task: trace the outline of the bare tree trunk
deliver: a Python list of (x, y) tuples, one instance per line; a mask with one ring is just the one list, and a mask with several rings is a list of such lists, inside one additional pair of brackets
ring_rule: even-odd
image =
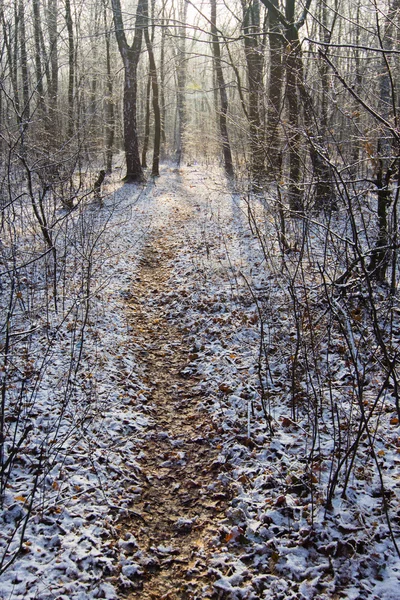
[(251, 177), (253, 182), (258, 185), (262, 182), (265, 177), (265, 163), (264, 126), (262, 116), (262, 105), (264, 94), (263, 83), (264, 47), (261, 39), (260, 16), (260, 9), (259, 0), (242, 0), (244, 44), (247, 68), (248, 90), (248, 111), (250, 142), (251, 162)]
[(106, 86), (107, 94), (105, 112), (105, 135), (106, 157), (106, 173), (112, 173), (112, 164), (115, 129), (115, 121), (113, 97), (113, 79), (111, 71), (111, 51), (110, 47), (111, 43), (110, 36), (110, 30), (107, 23), (107, 8), (105, 3), (104, 8), (104, 22), (106, 34), (105, 42), (106, 44), (106, 60), (107, 82)]
[(299, 74), (298, 52), (300, 51), (298, 36), (294, 28), (291, 28), (286, 34), (288, 45), (285, 67), (286, 71), (287, 96), (289, 128), (289, 160), (290, 166), (289, 181), (289, 204), (292, 211), (300, 212), (304, 211), (303, 194), (301, 187), (302, 172), (301, 165), (301, 138), (299, 118), (300, 108), (297, 86)]
[(150, 107), (151, 85), (151, 74), (149, 71), (147, 78), (146, 90), (145, 107), (145, 122), (143, 143), (142, 150), (142, 156), (141, 160), (142, 162), (142, 166), (145, 170), (147, 167), (147, 153), (149, 144), (150, 134)]
[(137, 132), (137, 71), (136, 58), (130, 49), (127, 53), (128, 59), (125, 68), (124, 103), (123, 115), (124, 117), (124, 137), (126, 161), (126, 174), (124, 178), (125, 182), (138, 182), (143, 181), (144, 177), (139, 154), (139, 146)]
[(34, 30), (35, 54), (35, 64), (36, 84), (36, 88), (40, 98), (39, 105), (42, 108), (44, 108), (44, 103), (43, 101), (44, 97), (43, 74), (41, 56), (41, 46), (40, 42), (41, 36), (41, 22), (40, 7), (39, 0), (33, 0)]
[(74, 94), (75, 72), (75, 52), (74, 43), (73, 24), (71, 11), (70, 0), (65, 0), (65, 8), (66, 12), (65, 16), (68, 35), (68, 64), (69, 68), (68, 81), (68, 115), (67, 136), (68, 140), (72, 138), (74, 129)]
[(296, 21), (295, 17), (296, 0), (285, 0), (285, 13), (280, 11), (275, 0), (260, 0), (269, 9), (274, 18), (283, 28), (286, 46), (286, 59), (285, 63), (289, 130), (289, 160), (290, 164), (289, 203), (292, 210), (298, 212), (304, 212), (304, 196), (301, 189), (302, 169), (302, 134), (300, 118), (302, 108), (306, 131), (309, 141), (310, 155), (314, 171), (315, 185), (315, 201), (318, 206), (331, 206), (332, 194), (332, 175), (329, 167), (320, 154), (318, 135), (319, 126), (316, 120), (313, 102), (306, 88), (299, 32), (306, 20), (311, 0), (306, 0), (301, 16)]
[(220, 45), (218, 37), (216, 6), (216, 0), (210, 0), (211, 4), (211, 23), (212, 45), (214, 60), (214, 64), (217, 86), (219, 90), (220, 100), (219, 121), (219, 125), (223, 151), (225, 172), (231, 178), (234, 174), (233, 162), (227, 124), (228, 102), (226, 88), (222, 66)]
[[(157, 69), (153, 49), (152, 40), (150, 39), (149, 28), (148, 0), (146, 0), (144, 7), (144, 13), (145, 23), (144, 34), (149, 60), (149, 73), (151, 82), (152, 94), (152, 100), (154, 119), (154, 143), (153, 148), (152, 175), (154, 177), (159, 177), (160, 146), (161, 142), (161, 121), (159, 99), (159, 90), (157, 74)], [(154, 17), (154, 2), (152, 2), (152, 17)], [(152, 37), (154, 40), (154, 25), (152, 31)]]
[[(387, 269), (390, 261), (390, 253), (388, 249), (389, 240), (388, 211), (393, 199), (390, 187), (391, 181), (399, 161), (393, 159), (393, 143), (392, 138), (386, 130), (382, 130), (377, 146), (376, 175), (375, 181), (378, 199), (377, 214), (378, 235), (375, 248), (371, 257), (369, 268), (375, 278), (381, 282), (385, 282)], [(397, 125), (397, 108), (395, 82), (393, 76), (393, 71), (387, 54), (383, 53), (383, 69), (380, 81), (380, 106), (382, 116), (390, 122), (390, 116), (393, 117), (395, 125)], [(377, 30), (381, 48), (390, 51), (393, 47), (394, 26), (396, 13), (400, 10), (400, 0), (392, 0), (386, 19), (386, 26), (383, 35), (381, 35), (377, 8)]]
[(160, 64), (160, 108), (161, 130), (161, 152), (163, 157), (165, 156), (166, 136), (165, 126), (166, 116), (165, 82), (165, 37), (166, 39), (165, 30), (166, 19), (164, 18), (165, 4), (164, 4), (162, 9), (161, 30)]
[[(279, 138), (279, 125), (281, 117), (282, 107), (283, 64), (282, 62), (283, 42), (276, 13), (270, 10), (268, 16), (269, 46), (269, 72), (267, 94), (267, 99), (268, 103), (267, 114), (266, 142), (268, 166), (271, 178), (275, 178), (279, 177), (282, 165), (282, 155), (281, 142)], [(272, 0), (274, 5), (278, 7), (278, 0)]]
[(20, 122), (21, 116), (20, 98), (18, 80), (18, 39), (19, 19), (17, 7), (14, 4), (14, 32), (12, 32), (12, 27), (10, 22), (5, 17), (3, 7), (0, 7), (1, 13), (0, 11), (3, 33), (4, 45), (5, 45), (9, 69), (14, 106), (17, 118)]
[(137, 71), (142, 44), (143, 30), (145, 26), (145, 21), (143, 15), (144, 6), (146, 0), (139, 0), (136, 13), (135, 31), (134, 38), (132, 45), (129, 45), (126, 39), (123, 23), (120, 0), (112, 0), (112, 4), (117, 41), (124, 67), (125, 80), (124, 87), (124, 106), (123, 110), (124, 122), (124, 138), (126, 162), (126, 174), (124, 180), (127, 182), (138, 182), (143, 181), (144, 177), (139, 152), (139, 148), (137, 132)]
[(184, 152), (184, 136), (186, 115), (185, 114), (185, 99), (186, 77), (186, 26), (185, 26), (187, 18), (188, 4), (187, 0), (181, 0), (180, 13), (179, 17), (180, 23), (178, 35), (179, 35), (177, 54), (177, 119), (178, 121), (176, 145), (176, 160), (178, 167), (181, 163)]
[[(52, 86), (51, 81), (50, 61), (45, 42), (42, 28), (39, 24), (38, 32), (40, 40), (40, 47), (42, 60), (42, 64), (44, 72), (46, 78), (48, 94), (49, 94)], [(51, 54), (51, 47), (50, 52)]]
[(23, 103), (22, 120), (27, 128), (30, 118), (30, 101), (29, 82), (28, 63), (26, 43), (25, 17), (24, 4), (23, 0), (19, 0), (19, 7), (18, 7), (20, 27), (20, 46), (21, 68)]
[(314, 104), (309, 92), (306, 87), (305, 82), (302, 57), (300, 52), (298, 56), (298, 85), (299, 93), (304, 112), (304, 122), (306, 131), (309, 139), (310, 151), (310, 155), (313, 168), (314, 182), (314, 207), (318, 210), (331, 210), (336, 208), (336, 202), (334, 190), (332, 172), (329, 163), (324, 160), (321, 154), (321, 150), (324, 146), (326, 132), (323, 121), (319, 119), (314, 108)]
[(59, 75), (58, 54), (58, 26), (57, 22), (58, 8), (57, 4), (58, 0), (48, 0), (47, 22), (50, 48), (49, 53), (50, 71), (49, 94), (49, 123), (50, 135), (55, 136), (58, 132), (58, 115), (57, 111), (58, 99), (58, 79)]

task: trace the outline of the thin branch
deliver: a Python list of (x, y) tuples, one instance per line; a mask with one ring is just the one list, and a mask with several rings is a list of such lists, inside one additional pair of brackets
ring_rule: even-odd
[(357, 94), (352, 87), (348, 84), (344, 78), (339, 72), (337, 68), (333, 63), (328, 57), (326, 53), (319, 49), (318, 51), (320, 56), (327, 62), (332, 69), (334, 73), (339, 80), (345, 88), (356, 100), (360, 104), (368, 111), (368, 113), (387, 128), (393, 136), (396, 141), (400, 143), (400, 131), (398, 131), (385, 119), (378, 113)]

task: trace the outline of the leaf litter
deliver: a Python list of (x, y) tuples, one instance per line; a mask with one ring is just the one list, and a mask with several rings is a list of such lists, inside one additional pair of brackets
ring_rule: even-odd
[[(36, 499), (26, 531), (23, 551), (1, 577), (0, 598), (74, 599), (105, 598), (244, 598), (249, 599), (398, 598), (400, 566), (393, 548), (368, 464), (360, 465), (346, 498), (334, 497), (331, 511), (325, 509), (321, 490), (326, 478), (332, 444), (328, 433), (320, 432), (319, 453), (315, 453), (312, 472), (305, 469), (308, 433), (306, 419), (293, 420), (284, 394), (288, 365), (284, 350), (293, 328), (283, 292), (284, 284), (279, 273), (266, 273), (257, 238), (249, 226), (244, 199), (222, 187), (220, 175), (193, 167), (164, 173), (159, 182), (140, 191), (127, 185), (111, 194), (104, 207), (111, 212), (109, 232), (98, 283), (99, 297), (94, 300), (91, 331), (85, 343), (85, 368), (76, 386), (93, 387), (93, 401), (83, 416), (79, 408), (65, 416), (75, 429), (61, 440), (40, 498)], [(273, 438), (262, 409), (257, 370), (260, 336), (258, 299), (269, 316), (269, 365), (274, 377), (270, 413), (274, 423)], [(399, 426), (389, 411), (378, 433), (383, 437), (380, 458), (386, 463), (385, 478), (395, 507), (399, 494)], [(26, 466), (21, 465), (10, 483), (1, 519), (4, 547), (8, 534), (26, 512)], [(52, 381), (49, 375), (48, 390), (36, 401), (36, 417), (51, 433)], [(346, 373), (337, 371), (337, 399), (346, 409)], [(62, 357), (55, 357), (52, 375), (56, 381)], [(34, 444), (28, 437), (27, 450)]]

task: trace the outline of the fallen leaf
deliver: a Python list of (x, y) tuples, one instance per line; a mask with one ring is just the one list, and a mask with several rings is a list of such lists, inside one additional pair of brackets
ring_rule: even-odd
[(229, 385), (225, 383), (221, 383), (219, 386), (219, 390), (224, 393), (226, 394), (230, 394), (234, 391), (233, 390)]

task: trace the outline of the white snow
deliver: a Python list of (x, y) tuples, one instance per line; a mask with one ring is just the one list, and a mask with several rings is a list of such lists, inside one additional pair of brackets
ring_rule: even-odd
[[(160, 298), (172, 321), (181, 321), (195, 355), (188, 368), (198, 376), (197, 390), (202, 393), (202, 410), (207, 411), (219, 436), (221, 451), (217, 461), (226, 467), (220, 478), (236, 491), (213, 556), (214, 592), (224, 598), (271, 599), (326, 599), (336, 597), (398, 600), (400, 585), (400, 563), (389, 534), (376, 471), (366, 443), (362, 446), (344, 499), (338, 486), (330, 512), (325, 509), (325, 489), (338, 460), (333, 454), (332, 432), (321, 424), (314, 439), (309, 417), (314, 397), (306, 376), (297, 390), (300, 406), (297, 420), (291, 413), (290, 371), (293, 361), (290, 349), (296, 332), (289, 306), (286, 275), (282, 272), (264, 272), (265, 258), (256, 237), (248, 226), (246, 200), (228, 191), (219, 173), (204, 174), (200, 167), (184, 167), (177, 177), (166, 167), (159, 181), (142, 189), (132, 186), (118, 187), (109, 194), (102, 213), (93, 217), (97, 230), (103, 229), (94, 264), (89, 322), (84, 339), (74, 339), (72, 323), (84, 319), (84, 298), (70, 306), (66, 321), (43, 324), (40, 314), (30, 325), (38, 361), (47, 361), (42, 378), (28, 393), (24, 407), (33, 428), (22, 442), (24, 450), (7, 483), (0, 519), (0, 550), (5, 562), (13, 561), (0, 577), (0, 597), (4, 600), (88, 600), (94, 598), (118, 599), (117, 581), (126, 589), (144, 572), (134, 537), (119, 538), (118, 519), (130, 510), (126, 490), (140, 498), (140, 439), (152, 431), (150, 383), (141, 380), (140, 352), (150, 351), (140, 333), (130, 331), (126, 300), (135, 298), (135, 278), (139, 276), (141, 253), (156, 231), (174, 226), (174, 210), (193, 213), (180, 232), (182, 244), (171, 264), (170, 290)], [(381, 436), (380, 454), (385, 484), (391, 492), (390, 513), (394, 535), (399, 534), (399, 426), (393, 421), (393, 398), (385, 391), (376, 434)], [(353, 398), (352, 374), (344, 361), (339, 332), (333, 332), (330, 342), (331, 386), (323, 389), (325, 420), (329, 422), (331, 391), (339, 414), (354, 415), (360, 410)], [(266, 228), (267, 253), (278, 255), (278, 245), (268, 210), (255, 202), (256, 219)], [(260, 343), (260, 309), (266, 322), (268, 370), (263, 365), (264, 409), (258, 375)], [(186, 461), (177, 439), (170, 442), (176, 449), (164, 466)], [(31, 518), (25, 522), (31, 500), (30, 492), (35, 472), (40, 478), (39, 490), (33, 499)], [(375, 402), (379, 374), (364, 398), (366, 404)], [(83, 347), (80, 370), (71, 373), (71, 358)], [(47, 357), (39, 356), (51, 331), (55, 336)], [(71, 267), (70, 289), (80, 286), (79, 276)], [(22, 550), (14, 559), (23, 526), (27, 525)], [(183, 516), (175, 522), (179, 530), (193, 526)], [(176, 552), (173, 546), (157, 546), (160, 556)], [(316, 346), (326, 355), (327, 342), (321, 335)], [(263, 410), (270, 415), (274, 432), (272, 437)], [(289, 271), (297, 259), (288, 254)], [(10, 422), (10, 433), (18, 427)], [(168, 354), (174, 349), (163, 346)]]

